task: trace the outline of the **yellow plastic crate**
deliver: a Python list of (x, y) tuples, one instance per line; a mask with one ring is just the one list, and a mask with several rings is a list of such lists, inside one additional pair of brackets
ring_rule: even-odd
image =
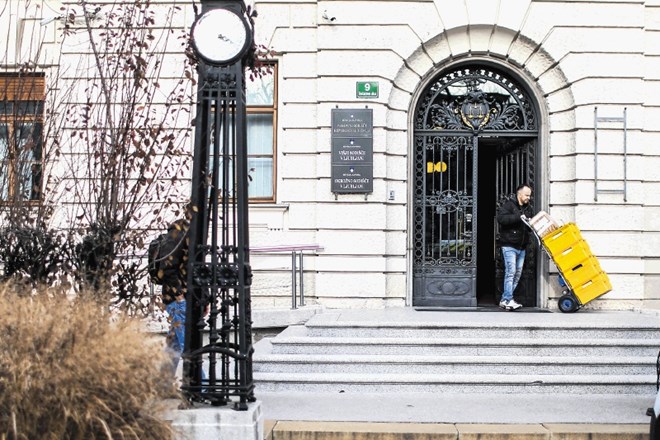
[(576, 266), (571, 269), (564, 271), (562, 275), (567, 283), (572, 288), (583, 285), (589, 281), (597, 277), (603, 271), (596, 257), (595, 256), (591, 256)]
[(587, 243), (583, 240), (582, 240), (575, 243), (567, 249), (558, 254), (551, 253), (557, 267), (564, 273), (574, 268), (588, 258), (593, 256)]
[(573, 292), (582, 305), (610, 291), (612, 288), (609, 278), (605, 272), (601, 272), (599, 275), (580, 286), (573, 288)]
[(554, 254), (561, 253), (582, 239), (580, 231), (575, 223), (569, 223), (562, 226), (558, 229), (548, 234), (542, 239), (545, 246), (549, 253)]

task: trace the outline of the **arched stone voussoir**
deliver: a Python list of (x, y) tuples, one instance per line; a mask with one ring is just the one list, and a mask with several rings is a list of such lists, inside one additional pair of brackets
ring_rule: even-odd
[[(472, 59), (476, 61), (489, 61), (516, 74), (536, 96), (539, 102), (545, 101), (548, 113), (565, 110), (573, 100), (568, 79), (550, 54), (546, 52), (540, 44), (512, 29), (490, 25), (478, 25), (476, 26), (462, 26), (444, 31), (423, 43), (402, 64), (392, 82), (398, 89), (411, 93), (411, 103), (416, 92), (424, 87), (425, 80), (431, 78), (442, 69), (456, 63)], [(546, 96), (568, 88), (568, 97), (564, 91), (562, 100), (544, 100)], [(390, 95), (388, 102), (394, 106), (392, 99), (396, 99), (396, 109), (402, 106), (400, 93), (396, 97)], [(553, 108), (557, 104), (560, 108)]]

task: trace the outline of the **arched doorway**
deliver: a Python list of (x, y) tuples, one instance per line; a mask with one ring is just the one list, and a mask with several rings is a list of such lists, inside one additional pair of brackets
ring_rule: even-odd
[[(538, 191), (537, 165), (538, 127), (536, 107), (523, 87), (509, 75), (494, 66), (469, 64), (458, 66), (439, 74), (421, 93), (414, 115), (413, 151), (413, 307), (469, 307), (493, 305), (500, 299), (502, 273), (500, 251), (497, 245), (497, 224), (495, 220), (498, 205), (521, 183), (528, 182)], [(516, 299), (528, 307), (537, 306), (536, 281), (536, 251), (531, 247), (527, 255), (524, 274), (516, 293)]]

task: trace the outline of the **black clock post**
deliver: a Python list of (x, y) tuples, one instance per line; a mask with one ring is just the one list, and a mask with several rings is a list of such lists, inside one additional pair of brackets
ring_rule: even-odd
[(191, 197), (192, 215), (190, 229), (184, 361), (184, 377), (182, 389), (191, 401), (206, 402), (216, 406), (232, 404), (235, 409), (246, 410), (249, 402), (255, 401), (252, 368), (252, 352), (250, 284), (252, 276), (249, 259), (248, 210), (248, 173), (244, 59), (252, 47), (253, 31), (246, 17), (246, 9), (243, 0), (201, 1), (201, 12), (191, 28), (191, 43), (198, 60), (198, 82)]

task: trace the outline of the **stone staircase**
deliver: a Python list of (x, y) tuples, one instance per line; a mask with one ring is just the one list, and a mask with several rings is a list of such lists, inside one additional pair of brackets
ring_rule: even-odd
[(317, 314), (304, 325), (291, 326), (277, 336), (258, 341), (254, 357), (254, 376), (259, 392), (374, 393), (456, 393), (531, 394), (548, 393), (561, 394), (654, 395), (656, 380), (655, 364), (660, 346), (660, 318), (628, 312), (610, 312), (584, 311), (568, 315), (558, 313), (482, 312), (420, 312), (406, 308), (380, 311), (339, 311)]

